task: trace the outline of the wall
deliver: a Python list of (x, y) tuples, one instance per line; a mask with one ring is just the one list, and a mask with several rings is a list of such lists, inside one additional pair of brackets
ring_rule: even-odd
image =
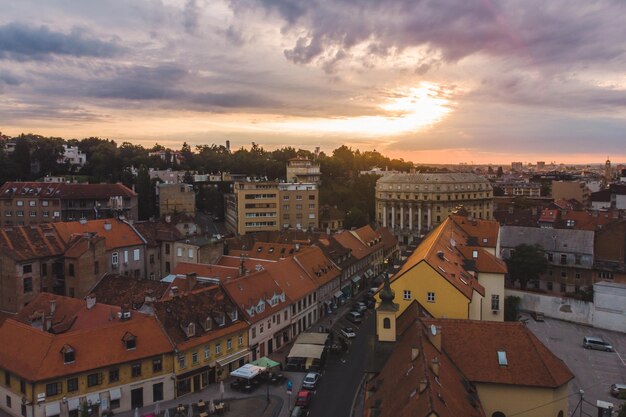
[[(478, 272), (478, 282), (485, 288), (485, 296), (482, 305), (482, 320), (491, 321), (504, 321), (504, 274)], [(492, 295), (499, 295), (499, 308), (495, 314), (492, 309)]]
[(606, 329), (622, 332), (626, 332), (626, 284), (615, 283), (603, 281), (598, 283), (594, 284), (594, 300), (595, 312), (593, 318), (593, 326)]
[(557, 389), (528, 387), (512, 385), (496, 384), (476, 383), (476, 388), (486, 416), (492, 416), (493, 413), (499, 411), (508, 416), (520, 415), (526, 417), (558, 417), (559, 411), (563, 411), (563, 416), (568, 416), (568, 383)]

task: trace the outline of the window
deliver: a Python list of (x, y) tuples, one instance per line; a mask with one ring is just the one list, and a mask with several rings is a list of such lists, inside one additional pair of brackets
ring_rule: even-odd
[(581, 258), (582, 258), (580, 254), (575, 254), (574, 257), (575, 257), (575, 261), (574, 263), (578, 265), (582, 264), (581, 263)]
[(162, 371), (162, 359), (160, 358), (156, 358), (152, 360), (152, 364), (153, 370), (154, 373)]
[(11, 376), (10, 372), (5, 370), (4, 372), (5, 376), (4, 381), (5, 379), (5, 385), (10, 387), (11, 383)]
[(162, 401), (164, 397), (163, 396), (163, 384), (164, 383), (161, 382), (153, 384), (153, 402), (160, 401)]
[(550, 281), (548, 281), (547, 284), (547, 289), (550, 291), (554, 290), (553, 289), (553, 283)]
[(119, 257), (118, 252), (113, 252), (111, 256), (111, 262), (114, 267), (115, 267), (118, 265), (119, 261)]
[(209, 359), (210, 357), (210, 349), (208, 345), (204, 347), (204, 357), (205, 359)]
[(133, 252), (133, 260), (135, 261), (139, 261), (140, 259), (140, 249), (134, 249)]
[(29, 211), (29, 216), (31, 217), (35, 217), (37, 216), (37, 212), (35, 211), (31, 211), (33, 210)]
[(227, 350), (232, 350), (232, 339), (228, 338), (230, 339), (227, 339)]
[(10, 408), (12, 407), (11, 398), (8, 394), (6, 397), (6, 405), (9, 409)]
[(391, 327), (391, 322), (390, 318), (386, 317), (383, 320), (383, 328), (388, 329), (392, 328)]
[(315, 195), (309, 195), (309, 200), (315, 200)]
[(75, 264), (72, 263), (68, 264), (68, 275), (72, 277), (75, 275), (74, 266), (74, 265)]
[(283, 201), (284, 200), (286, 201), (290, 199), (290, 196), (288, 195), (284, 195), (283, 197)]
[(149, 257), (149, 262), (150, 264), (154, 264), (154, 254), (150, 254)]
[(24, 206), (24, 202), (21, 200), (17, 200), (16, 203), (17, 206), (20, 207)]
[(170, 245), (171, 244), (167, 243), (165, 245), (165, 253), (166, 255), (170, 254)]
[(296, 195), (296, 200), (302, 200), (302, 195)]
[(567, 255), (565, 254), (561, 254), (560, 257), (560, 264), (566, 264), (567, 262)]
[(99, 263), (98, 261), (94, 261), (94, 274), (98, 274), (99, 272)]
[(256, 327), (252, 327), (251, 330), (251, 334), (252, 338), (256, 338)]
[(194, 257), (194, 253), (193, 249), (188, 249), (188, 258), (192, 259)]
[(565, 293), (566, 291), (566, 284), (562, 284), (564, 283), (560, 284), (560, 291), (561, 293)]
[(66, 364), (75, 362), (75, 351), (72, 347), (68, 345), (64, 345), (61, 351), (63, 355), (64, 359), (64, 363)]
[(262, 334), (264, 330), (264, 324), (262, 323), (260, 323), (259, 328), (259, 333)]
[(127, 350), (131, 350), (136, 348), (136, 337), (130, 333), (126, 333), (122, 339), (125, 344), (125, 346)]
[(24, 380), (20, 380), (20, 392), (23, 394), (27, 393), (26, 392), (26, 382)]
[(49, 217), (49, 211), (43, 211), (43, 217)]
[(178, 257), (182, 257), (183, 255), (183, 250), (180, 246), (178, 249), (177, 247), (177, 255)]
[(22, 266), (22, 272), (23, 274), (27, 274), (32, 273), (32, 264), (27, 264)]
[(198, 363), (198, 352), (196, 351), (195, 350), (192, 354), (192, 364), (195, 365)]
[[(94, 374), (89, 374), (87, 377), (87, 383), (88, 387), (91, 387), (99, 385), (102, 383), (102, 377), (101, 373), (92, 373)], [(119, 378), (119, 373), (118, 375), (118, 380)]]
[(62, 384), (59, 382), (52, 382), (54, 383), (50, 383), (46, 384), (46, 396), (48, 397), (57, 395), (62, 393)]
[(76, 378), (71, 378), (66, 381), (67, 391), (68, 393), (78, 391), (78, 379)]
[(495, 311), (499, 310), (499, 295), (495, 294), (494, 293), (491, 297), (491, 309)]
[[(239, 335), (238, 338), (238, 346), (243, 346), (244, 341), (243, 339), (243, 335)], [(280, 315), (278, 318), (280, 319)]]
[(301, 210), (302, 208), (302, 204), (296, 204), (296, 210)]
[(119, 370), (118, 368), (114, 368), (114, 369), (109, 370), (109, 383), (115, 382), (119, 381)]
[(553, 262), (554, 259), (553, 254), (554, 253), (548, 253), (547, 256), (549, 262)]
[(24, 211), (22, 210), (16, 210), (16, 216), (21, 217), (25, 216), (24, 215)]
[(427, 295), (427, 301), (430, 302), (435, 302), (435, 293), (433, 292), (428, 292)]
[(314, 203), (310, 203), (309, 205), (309, 209), (313, 209), (315, 208), (315, 204)]
[(127, 264), (128, 263), (129, 255), (128, 250), (125, 250), (123, 254), (124, 256), (124, 264)]
[(403, 293), (403, 299), (406, 300), (410, 300), (411, 298), (411, 291), (409, 290), (404, 290)]
[(23, 285), (24, 293), (30, 293), (34, 290), (33, 289), (32, 277), (27, 277), (23, 279)]
[(178, 359), (179, 367), (181, 369), (186, 367), (186, 358), (184, 354), (180, 354), (177, 359)]
[(141, 376), (141, 363), (135, 363), (131, 365), (131, 375), (132, 377), (136, 377)]
[(219, 343), (215, 345), (215, 351), (216, 355), (220, 355), (221, 353), (221, 343)]
[(41, 204), (42, 204), (42, 206), (46, 207), (50, 204), (49, 203), (47, 200), (43, 200)]

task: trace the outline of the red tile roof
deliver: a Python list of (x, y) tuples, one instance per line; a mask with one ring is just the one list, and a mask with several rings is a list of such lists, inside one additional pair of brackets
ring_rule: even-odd
[(484, 247), (495, 248), (497, 243), (499, 232), (499, 223), (495, 221), (472, 218), (470, 220), (469, 218), (454, 214), (448, 217), (455, 223), (469, 236), (476, 238), (479, 246)]
[[(574, 376), (565, 364), (542, 344), (525, 325), (518, 323), (446, 319), (423, 319), (426, 325), (434, 324), (441, 328), (442, 345), (444, 350), (469, 380), (475, 382), (554, 388), (559, 387), (571, 380)], [(507, 365), (498, 365), (498, 350), (506, 353)]]
[[(106, 250), (108, 251), (119, 248), (142, 245), (144, 244), (144, 240), (131, 225), (123, 221), (115, 219), (103, 219), (101, 220), (90, 220), (84, 223), (78, 222), (64, 222), (50, 224), (56, 229), (58, 234), (65, 243), (69, 242), (74, 236), (89, 233), (96, 233), (106, 239)], [(106, 229), (110, 226), (110, 230)]]
[(337, 241), (343, 246), (351, 250), (351, 256), (359, 260), (363, 259), (370, 255), (374, 250), (363, 243), (359, 238), (349, 231), (343, 231), (339, 233), (332, 236)]
[(0, 248), (5, 254), (19, 262), (34, 259), (43, 258), (62, 255), (65, 249), (65, 244), (51, 224), (40, 224), (40, 225), (4, 227), (0, 230)]

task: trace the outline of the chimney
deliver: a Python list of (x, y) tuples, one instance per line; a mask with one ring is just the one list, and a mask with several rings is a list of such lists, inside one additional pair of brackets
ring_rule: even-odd
[(52, 326), (52, 316), (50, 315), (46, 315), (42, 318), (43, 322), (43, 329), (47, 332), (49, 332)]
[(190, 292), (196, 285), (197, 281), (197, 273), (193, 272), (192, 273), (188, 273), (186, 276), (187, 280), (187, 287)]
[(178, 297), (179, 293), (178, 289), (179, 290), (177, 286), (172, 286), (170, 290), (170, 296), (173, 298)]
[(80, 224), (83, 225), (87, 224), (87, 219), (85, 218), (81, 218), (79, 221)]
[(53, 299), (49, 301), (50, 307), (50, 314), (53, 316), (56, 310), (56, 299)]
[(431, 369), (435, 375), (436, 376), (438, 377), (439, 375), (439, 370), (440, 362), (438, 358), (434, 358), (431, 362)]
[(96, 304), (96, 296), (93, 292), (85, 297), (86, 305), (87, 309), (89, 310), (93, 308)]

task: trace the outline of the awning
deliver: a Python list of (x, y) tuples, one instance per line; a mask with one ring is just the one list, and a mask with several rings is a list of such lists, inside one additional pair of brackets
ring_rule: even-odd
[(361, 277), (360, 276), (356, 276), (351, 278), (352, 282), (356, 284), (361, 280)]
[(374, 273), (372, 269), (371, 268), (367, 270), (365, 274), (367, 278), (369, 278), (374, 275)]
[(307, 358), (320, 359), (324, 350), (324, 345), (302, 344), (295, 344), (292, 348), (287, 358), (297, 357), (298, 358)]
[(302, 333), (296, 338), (295, 344), (302, 344), (321, 345), (325, 345), (327, 338), (328, 340), (329, 333), (317, 333), (309, 332), (307, 333)]
[(248, 350), (243, 350), (231, 354), (224, 357), (216, 360), (217, 364), (221, 366), (227, 365), (228, 364), (234, 361), (244, 357), (248, 355)]
[(341, 290), (346, 297), (349, 297), (351, 293), (351, 289), (350, 285), (343, 287), (342, 290)]
[(251, 379), (263, 372), (265, 368), (248, 363), (230, 373), (231, 376), (239, 377), (240, 378)]
[(58, 402), (54, 402), (56, 403), (46, 404), (45, 409), (45, 414), (47, 417), (56, 416), (60, 415), (60, 403)]
[(121, 390), (120, 388), (116, 388), (109, 391), (110, 395), (110, 401), (122, 399), (121, 398)]
[(345, 295), (343, 293), (342, 291), (337, 291), (334, 295), (335, 298), (339, 298)]
[(100, 396), (99, 393), (95, 393), (93, 394), (88, 394), (86, 397), (88, 403), (91, 404), (95, 404), (100, 400)]
[(68, 400), (68, 411), (71, 411), (78, 410), (80, 405), (80, 399), (78, 398), (72, 398)]
[(264, 356), (256, 360), (251, 362), (252, 365), (255, 365), (264, 368), (271, 368), (276, 367), (280, 365), (281, 364), (268, 358)]

